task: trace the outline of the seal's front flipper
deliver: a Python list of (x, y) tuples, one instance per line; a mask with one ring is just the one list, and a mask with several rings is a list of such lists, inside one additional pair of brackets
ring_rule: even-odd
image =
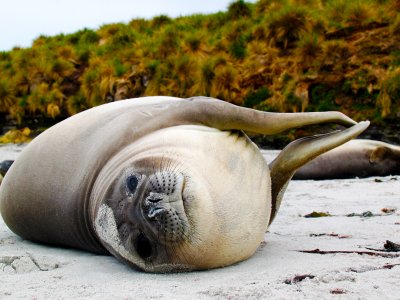
[(270, 223), (272, 222), (281, 203), (283, 194), (289, 182), (296, 170), (311, 160), (320, 155), (354, 138), (366, 129), (369, 125), (368, 120), (357, 124), (345, 130), (331, 133), (304, 138), (294, 141), (284, 148), (275, 160), (270, 163), (271, 181), (271, 193), (272, 203)]

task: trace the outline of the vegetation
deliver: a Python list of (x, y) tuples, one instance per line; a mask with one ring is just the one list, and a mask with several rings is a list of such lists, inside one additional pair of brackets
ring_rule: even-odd
[(13, 129), (8, 131), (7, 133), (0, 137), (0, 143), (26, 143), (32, 140), (31, 136), (30, 138), (31, 132), (30, 128), (25, 127), (25, 128), (19, 130), (17, 129)]
[(97, 30), (85, 29), (72, 34), (38, 37), (30, 48), (16, 48), (7, 52), (0, 52), (0, 115), (14, 120), (23, 127), (28, 119), (38, 116), (57, 121), (91, 107), (112, 101), (147, 95), (170, 95), (184, 97), (199, 95), (216, 97), (229, 102), (259, 109), (284, 112), (336, 109), (342, 111), (358, 119), (370, 119), (382, 122), (400, 115), (400, 6), (398, 0), (357, 0), (353, 1), (335, 0), (260, 0), (253, 4), (240, 0), (231, 3), (226, 11), (208, 15), (194, 15), (173, 19), (162, 15), (149, 20), (135, 19), (127, 24), (107, 24)]

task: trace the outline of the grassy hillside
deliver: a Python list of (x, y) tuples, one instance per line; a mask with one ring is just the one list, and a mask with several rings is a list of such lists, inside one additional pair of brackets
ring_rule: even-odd
[(239, 105), (278, 112), (340, 110), (357, 119), (371, 119), (377, 122), (384, 122), (400, 116), (400, 0), (287, 0), (281, 1), (261, 0), (252, 5), (243, 1), (232, 2), (225, 12), (208, 15), (194, 15), (172, 19), (166, 16), (158, 16), (151, 20), (135, 19), (127, 24), (122, 23), (105, 25), (96, 30), (84, 29), (72, 34), (37, 38), (31, 48), (16, 48), (8, 52), (0, 52), (0, 114), (14, 120), (22, 126), (27, 119), (38, 116), (56, 121), (102, 103), (128, 98), (150, 95), (171, 95), (181, 97), (200, 95), (213, 96)]

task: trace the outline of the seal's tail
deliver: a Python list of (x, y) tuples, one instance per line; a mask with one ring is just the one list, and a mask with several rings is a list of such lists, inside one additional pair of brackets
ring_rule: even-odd
[(270, 224), (272, 222), (281, 203), (283, 194), (289, 182), (296, 170), (319, 155), (328, 151), (356, 137), (369, 126), (369, 121), (363, 121), (345, 130), (326, 134), (303, 138), (293, 142), (283, 149), (276, 159), (270, 163), (272, 202), (272, 208), (270, 220)]

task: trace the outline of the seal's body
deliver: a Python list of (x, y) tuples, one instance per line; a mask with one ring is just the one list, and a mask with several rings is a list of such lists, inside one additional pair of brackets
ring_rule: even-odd
[(314, 159), (299, 169), (295, 174), (293, 179), (301, 180), (310, 179), (319, 180), (328, 179), (363, 178), (373, 176), (381, 176), (396, 175), (400, 174), (400, 147), (379, 141), (358, 139), (350, 141)]
[[(78, 114), (52, 127), (36, 138), (25, 148), (8, 172), (0, 188), (0, 207), (2, 216), (9, 227), (23, 238), (46, 243), (79, 248), (98, 253), (111, 253), (125, 262), (146, 271), (160, 272), (220, 267), (240, 261), (252, 255), (262, 240), (268, 225), (275, 216), (287, 184), (295, 171), (312, 158), (345, 142), (357, 135), (367, 127), (367, 123), (357, 124), (342, 114), (334, 112), (318, 113), (280, 114), (261, 112), (239, 107), (214, 99), (207, 98), (183, 99), (168, 97), (148, 97), (121, 101), (100, 106)], [(257, 148), (241, 130), (269, 134), (273, 134), (287, 129), (322, 122), (335, 122), (352, 127), (341, 132), (298, 141), (291, 144), (268, 167)]]

